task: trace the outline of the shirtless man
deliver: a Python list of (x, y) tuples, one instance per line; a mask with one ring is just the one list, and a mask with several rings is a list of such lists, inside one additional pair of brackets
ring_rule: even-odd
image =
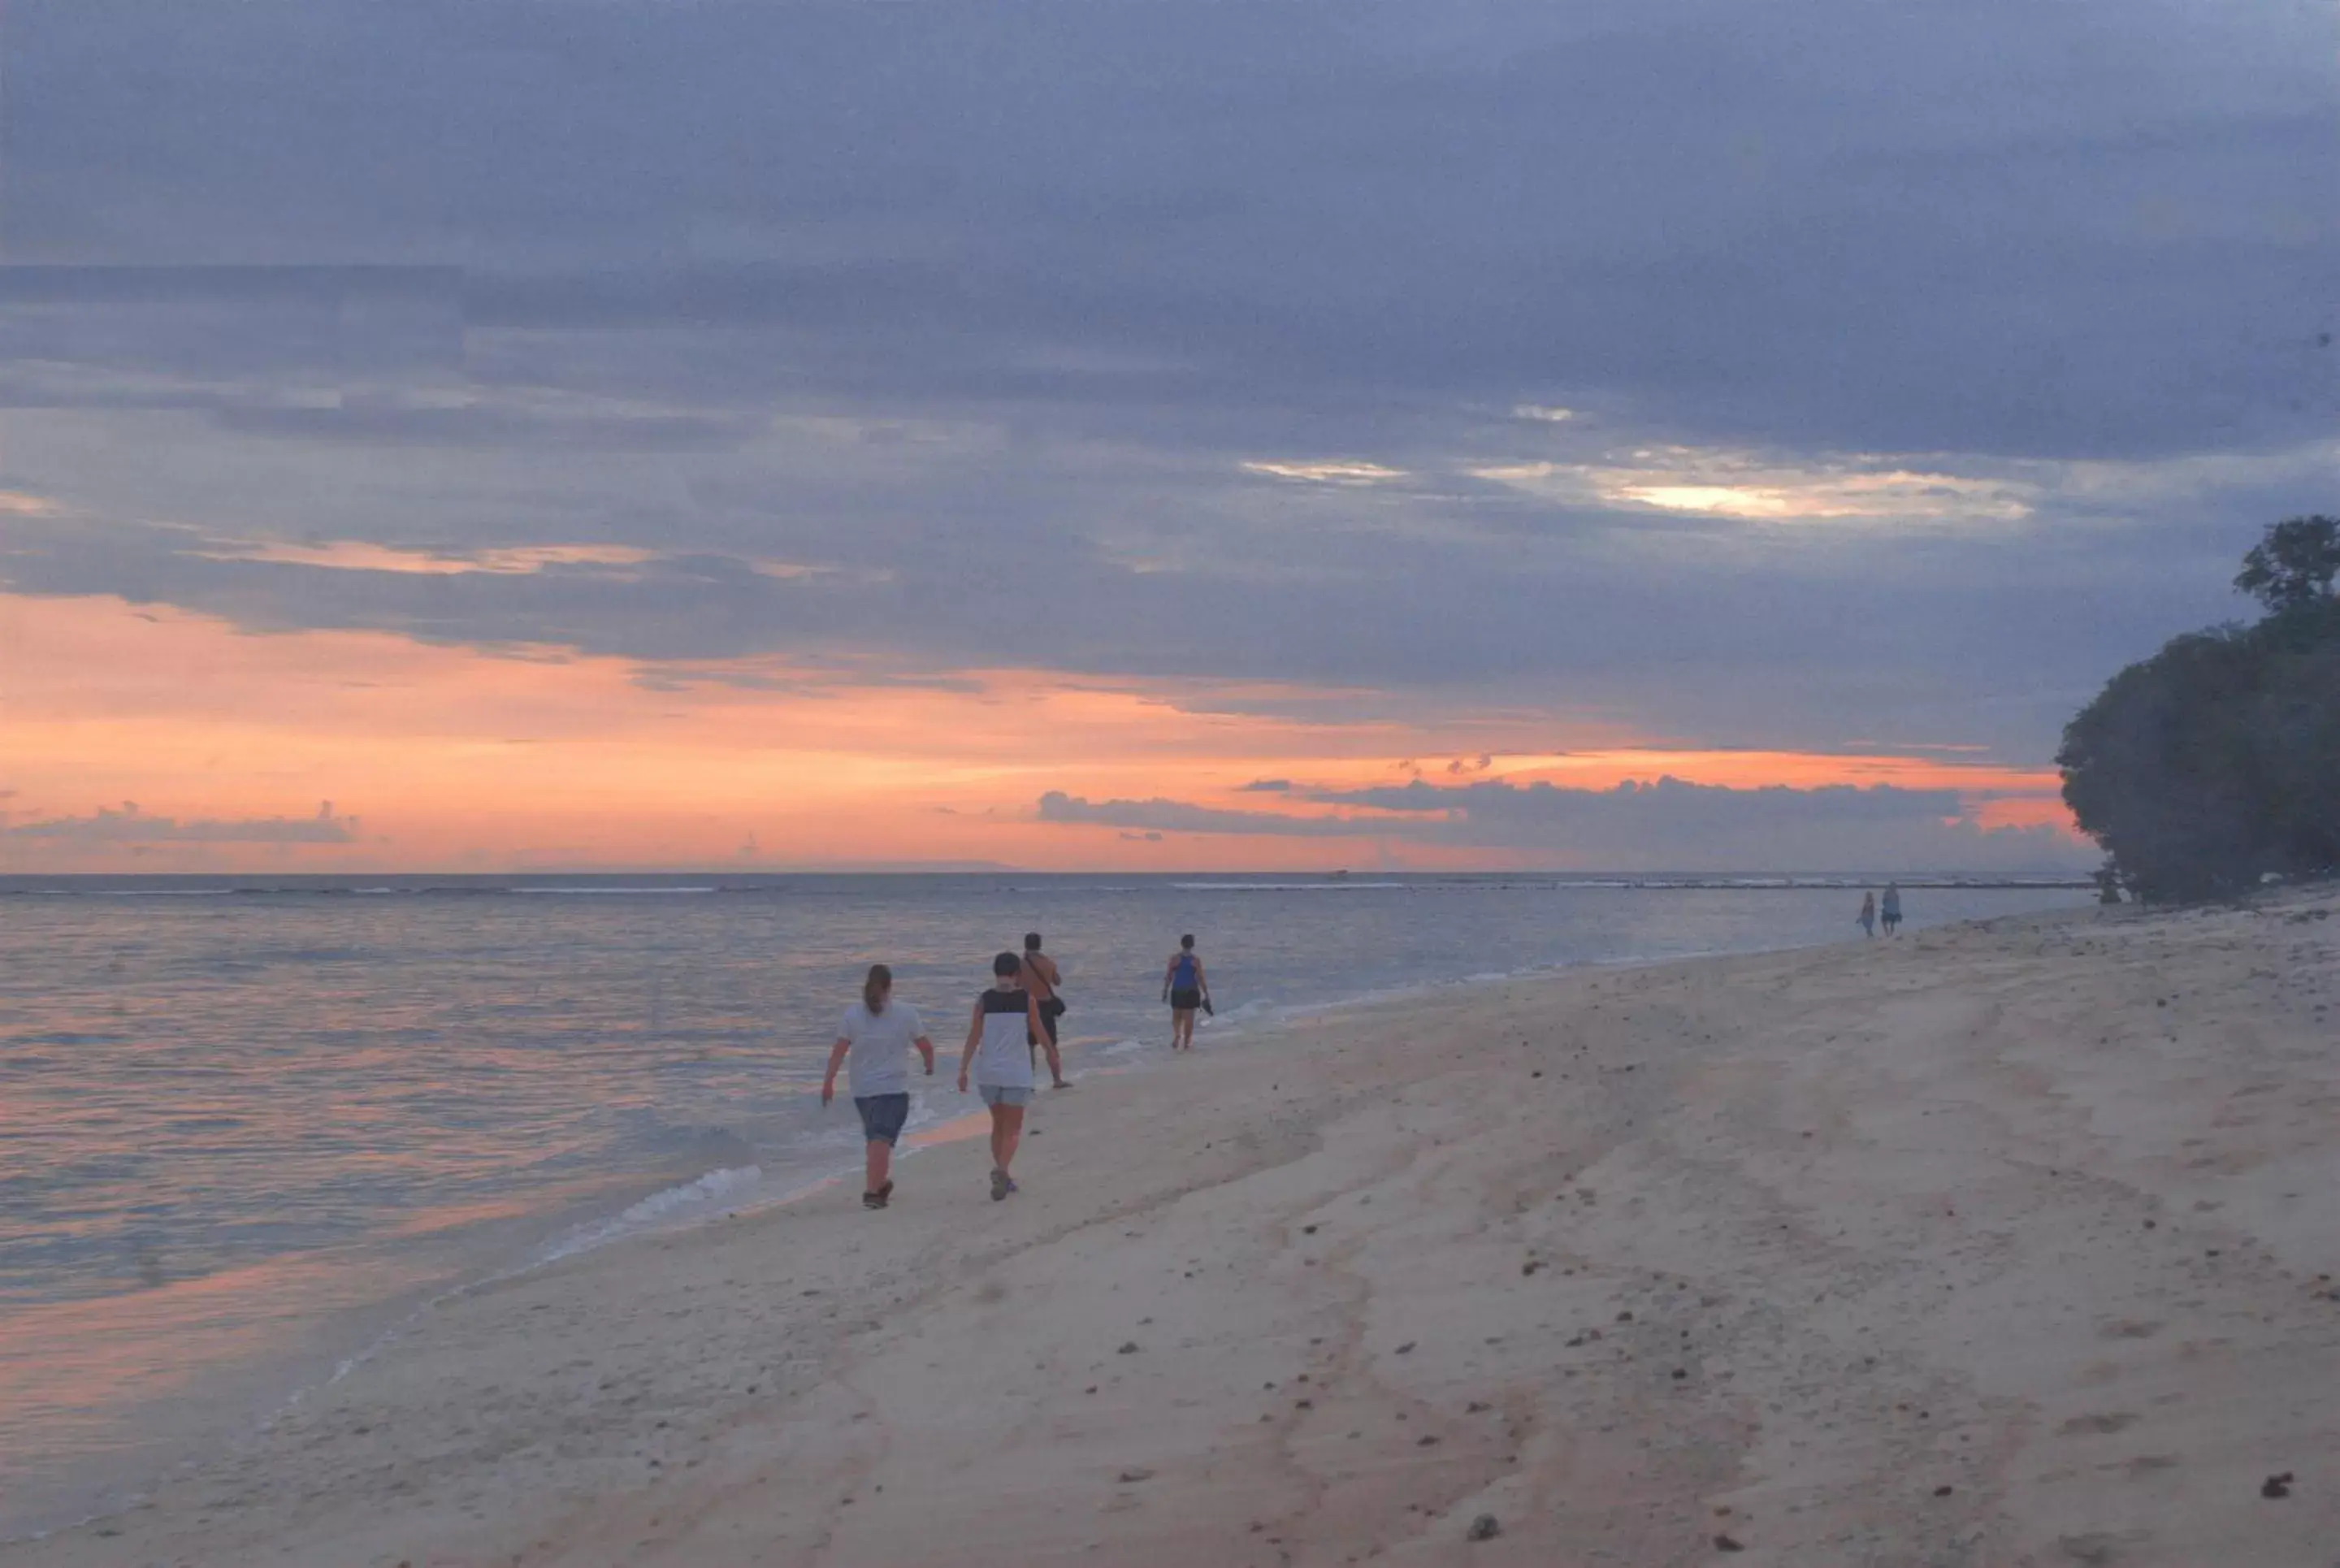
[(1043, 1027), (1040, 1031), (1026, 1031), (1036, 1067), (1038, 1052), (1045, 1047), (1054, 1088), (1069, 1087), (1062, 1073), (1058, 1039), (1058, 1020), (1067, 1008), (1060, 995), (1061, 975), (1057, 965), (1042, 950), (1043, 938), (1039, 932), (1030, 932), (1024, 938), (1021, 976), (1022, 987), (1033, 996)]

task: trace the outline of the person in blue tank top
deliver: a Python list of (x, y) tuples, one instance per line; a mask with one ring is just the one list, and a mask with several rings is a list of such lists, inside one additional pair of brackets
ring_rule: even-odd
[(964, 1094), (972, 1081), (991, 1111), (991, 1196), (997, 1202), (1017, 1190), (1009, 1170), (1019, 1143), (1026, 1110), (1033, 1097), (1035, 1077), (1029, 1038), (1045, 1037), (1038, 999), (1022, 985), (1024, 960), (1016, 952), (1002, 952), (993, 960), (994, 986), (979, 995), (973, 1010), (957, 1085)]
[(1180, 938), (1180, 948), (1168, 961), (1163, 985), (1163, 997), (1173, 1010), (1174, 1029), (1173, 1050), (1192, 1050), (1196, 1009), (1211, 1007), (1207, 978), (1195, 947), (1195, 939), (1190, 933)]

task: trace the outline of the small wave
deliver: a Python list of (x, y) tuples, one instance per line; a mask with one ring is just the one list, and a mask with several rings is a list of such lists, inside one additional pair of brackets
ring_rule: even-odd
[(1404, 889), (1413, 885), (1397, 881), (1350, 881), (1302, 883), (1224, 882), (1179, 882), (1171, 884), (1173, 888), (1181, 891), (1246, 892), (1338, 892), (1343, 891)]
[(540, 1249), (531, 1261), (536, 1266), (572, 1256), (704, 1206), (733, 1200), (754, 1190), (763, 1177), (759, 1166), (717, 1168), (686, 1183), (650, 1194), (616, 1215), (581, 1224)]
[(245, 893), (269, 891), (263, 888), (208, 888), (87, 889), (59, 889), (71, 895), (121, 898), (210, 898), (229, 897)]
[(521, 895), (545, 896), (659, 896), (715, 894), (720, 889), (711, 886), (687, 887), (520, 887), (509, 890)]

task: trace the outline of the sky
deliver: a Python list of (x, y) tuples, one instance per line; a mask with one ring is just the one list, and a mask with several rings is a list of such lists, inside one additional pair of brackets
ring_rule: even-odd
[(0, 871), (882, 867), (2036, 871), (2093, 865), (2056, 798), (2059, 729), (2114, 670), (2182, 630), (2244, 615), (2229, 579), (2266, 523), (2335, 506), (2340, 34), (2320, 3), (1552, 0), (13, 0), (0, 15)]

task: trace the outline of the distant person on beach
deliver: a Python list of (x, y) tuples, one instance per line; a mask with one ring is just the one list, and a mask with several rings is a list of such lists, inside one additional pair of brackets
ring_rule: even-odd
[(1897, 882), (1889, 882), (1884, 892), (1881, 908), (1881, 920), (1887, 936), (1896, 935), (1902, 919), (1901, 894)]
[(1164, 978), (1163, 997), (1173, 1010), (1174, 1029), (1173, 1050), (1192, 1050), (1196, 1009), (1211, 1007), (1207, 980), (1201, 960), (1195, 951), (1195, 938), (1190, 933), (1180, 938), (1180, 949), (1170, 958)]
[[(1021, 955), (1003, 951), (993, 960), (994, 985), (976, 1001), (958, 1077), (958, 1088), (965, 1093), (972, 1080), (991, 1113), (991, 1196), (997, 1202), (1017, 1190), (1009, 1169), (1019, 1143), (1026, 1110), (1032, 1098), (1035, 1082), (1030, 1041), (1045, 1033), (1037, 999), (1020, 984), (1025, 967)], [(1026, 1035), (1026, 1054), (1019, 1057), (1013, 1050), (1018, 1034)]]
[(886, 1208), (894, 1186), (889, 1174), (892, 1153), (909, 1113), (907, 1052), (913, 1046), (923, 1058), (927, 1076), (935, 1071), (936, 1052), (914, 1006), (891, 999), (893, 976), (888, 967), (878, 963), (868, 969), (860, 1000), (845, 1011), (820, 1092), (824, 1107), (833, 1100), (839, 1067), (849, 1061), (848, 1086), (866, 1134), (865, 1208)]
[(1042, 949), (1043, 935), (1034, 932), (1025, 935), (1021, 978), (1024, 987), (1034, 996), (1044, 1029), (1034, 1031), (1027, 1044), (1032, 1049), (1036, 1067), (1038, 1049), (1046, 1049), (1054, 1088), (1069, 1087), (1063, 1075), (1058, 1039), (1058, 1020), (1068, 1009), (1060, 994), (1061, 974), (1056, 963)]
[(1874, 938), (1877, 917), (1877, 906), (1875, 893), (1866, 890), (1856, 921), (1863, 928), (1865, 937)]

